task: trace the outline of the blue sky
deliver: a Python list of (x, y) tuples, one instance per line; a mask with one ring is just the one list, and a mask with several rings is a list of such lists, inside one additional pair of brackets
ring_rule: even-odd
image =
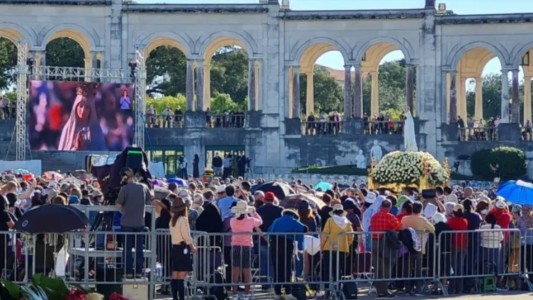
[[(421, 8), (425, 5), (425, 0), (290, 0), (292, 10), (353, 10), (376, 9), (396, 9)], [(436, 0), (436, 3), (445, 3), (448, 10), (452, 10), (457, 14), (485, 14), (508, 13), (522, 13), (529, 12), (533, 13), (533, 0)], [(183, 4), (214, 3), (218, 4), (237, 3), (258, 3), (260, 0), (134, 0), (139, 3), (164, 3)], [(318, 59), (317, 63), (337, 69), (343, 69), (344, 62), (339, 52), (330, 52), (325, 54)], [(489, 62), (485, 68), (484, 73), (499, 73), (501, 67), (498, 59), (494, 59)], [(383, 59), (385, 61), (398, 59), (402, 57), (401, 52), (395, 50)]]

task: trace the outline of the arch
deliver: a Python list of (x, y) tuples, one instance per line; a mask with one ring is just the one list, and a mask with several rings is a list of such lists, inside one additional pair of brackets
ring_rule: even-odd
[(84, 29), (76, 25), (72, 24), (65, 24), (54, 27), (43, 37), (42, 45), (45, 49), (48, 43), (56, 39), (61, 38), (69, 38), (77, 42), (82, 48), (84, 52), (86, 58), (90, 58), (91, 50), (96, 48), (96, 39)]
[(24, 28), (16, 24), (3, 22), (0, 25), (0, 36), (8, 39), (16, 45), (21, 41), (27, 43), (30, 48), (33, 47), (33, 42), (35, 39), (35, 35), (28, 31)]
[[(515, 69), (521, 66), (521, 61), (523, 56), (529, 51), (530, 51), (530, 59), (533, 58), (533, 47), (533, 41), (528, 43), (521, 46), (517, 46), (512, 50), (511, 55), (511, 63), (513, 67), (513, 69)], [(530, 61), (530, 65), (533, 65), (533, 62)]]
[(185, 38), (178, 34), (173, 33), (169, 32), (158, 32), (148, 35), (141, 39), (139, 44), (141, 44), (144, 49), (144, 56), (145, 60), (149, 57), (150, 53), (155, 49), (161, 46), (167, 46), (176, 48), (182, 52), (187, 58), (191, 56), (190, 44), (193, 44)]
[(479, 47), (474, 47), (465, 52), (461, 58), (460, 58), (456, 67), (457, 71), (460, 71), (462, 76), (466, 78), (475, 77), (481, 76), (484, 69), (487, 63), (491, 60), (497, 55), (488, 49)]
[(460, 60), (464, 55), (466, 53), (470, 50), (476, 48), (484, 48), (492, 52), (499, 59), (502, 66), (508, 65), (508, 61), (504, 58), (509, 56), (505, 49), (500, 49), (500, 48), (490, 43), (478, 41), (472, 42), (462, 46), (457, 45), (451, 49), (446, 58), (447, 64), (451, 69), (453, 71), (457, 71), (457, 67)]
[(414, 55), (414, 51), (411, 45), (406, 39), (404, 43), (394, 38), (388, 37), (380, 37), (369, 40), (361, 46), (357, 52), (354, 56), (356, 62), (362, 62), (365, 55), (372, 47), (383, 48), (382, 52), (389, 51), (384, 53), (377, 63), (379, 66), (379, 63), (384, 56), (392, 51), (396, 50), (400, 50), (404, 57), (407, 64), (413, 63)]
[(323, 37), (319, 37), (307, 41), (300, 46), (295, 46), (291, 52), (291, 60), (296, 61), (301, 65), (301, 61), (307, 61), (312, 60), (314, 64), (319, 57), (323, 54), (330, 51), (339, 51), (343, 57), (344, 61), (347, 62), (350, 60), (348, 46), (335, 40), (329, 38)]
[(200, 57), (203, 57), (205, 65), (209, 64), (214, 53), (220, 48), (224, 46), (231, 45), (235, 45), (240, 47), (246, 51), (249, 57), (252, 57), (257, 51), (257, 47), (253, 39), (244, 37), (244, 36), (238, 33), (232, 32), (223, 32), (210, 35), (201, 46)]

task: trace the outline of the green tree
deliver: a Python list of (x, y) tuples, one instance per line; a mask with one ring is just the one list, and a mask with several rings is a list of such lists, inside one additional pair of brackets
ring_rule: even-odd
[(185, 56), (178, 48), (166, 46), (161, 46), (153, 50), (150, 54), (146, 62), (147, 80), (147, 86), (149, 86), (147, 93), (152, 95), (156, 93), (168, 96), (174, 96), (178, 94), (186, 94), (186, 75), (187, 61)]
[(248, 55), (244, 50), (233, 46), (229, 46), (219, 49), (212, 58), (211, 75), (211, 95), (216, 97), (217, 94), (228, 94), (237, 103), (244, 103), (248, 93)]
[(147, 107), (153, 106), (157, 114), (161, 114), (166, 107), (169, 107), (173, 111), (179, 108), (183, 111), (185, 111), (186, 105), (186, 98), (183, 94), (179, 94), (176, 96), (166, 96), (159, 98), (155, 98), (147, 97), (146, 102)]
[[(329, 74), (327, 70), (316, 65), (313, 72), (314, 86), (314, 108), (315, 112), (323, 112), (342, 111), (344, 98), (343, 90), (340, 84)], [(305, 110), (306, 106), (307, 84), (307, 77), (301, 73), (300, 78), (301, 94), (300, 101), (302, 110), (307, 114)]]
[(215, 95), (216, 96), (211, 99), (211, 106), (210, 111), (217, 114), (222, 113), (229, 111), (235, 111), (239, 109), (239, 107), (238, 103), (234, 102), (229, 94), (223, 94), (222, 93)]
[(16, 82), (16, 78), (14, 74), (15, 69), (17, 64), (17, 50), (16, 45), (9, 40), (5, 38), (0, 38), (0, 90), (4, 90)]
[(85, 56), (84, 52), (80, 45), (75, 41), (69, 38), (58, 38), (48, 43), (46, 47), (46, 66), (69, 67), (73, 67), (84, 68), (85, 66), (84, 62)]

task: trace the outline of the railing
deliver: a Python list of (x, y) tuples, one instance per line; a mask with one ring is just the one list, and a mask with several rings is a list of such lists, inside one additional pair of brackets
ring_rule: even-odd
[(150, 114), (146, 114), (145, 119), (146, 127), (149, 128), (183, 128), (184, 120), (184, 115), (164, 115)]
[(459, 128), (459, 135), (458, 139), (461, 141), (498, 141), (498, 132), (497, 127), (478, 127), (476, 128)]
[(226, 114), (206, 114), (206, 128), (245, 128), (245, 114), (239, 113), (228, 113)]
[[(230, 113), (228, 114), (214, 114), (216, 115), (206, 114), (205, 117), (205, 128), (245, 128), (245, 114), (236, 114)], [(146, 128), (184, 128), (184, 115), (177, 115), (173, 114), (169, 115), (155, 114), (146, 114), (145, 118)]]
[(302, 121), (302, 133), (305, 135), (335, 135), (340, 133), (342, 128), (342, 122), (338, 121)]
[(364, 133), (371, 135), (388, 135), (403, 134), (403, 129), (404, 121), (368, 121), (364, 123)]

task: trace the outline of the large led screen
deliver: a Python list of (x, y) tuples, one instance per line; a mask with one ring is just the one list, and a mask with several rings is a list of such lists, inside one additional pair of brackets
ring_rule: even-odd
[(134, 133), (133, 102), (133, 85), (127, 84), (55, 81), (36, 81), (31, 81), (30, 90), (30, 104), (28, 109), (29, 121), (28, 125), (30, 146), (32, 150), (87, 151), (121, 151), (132, 143)]

